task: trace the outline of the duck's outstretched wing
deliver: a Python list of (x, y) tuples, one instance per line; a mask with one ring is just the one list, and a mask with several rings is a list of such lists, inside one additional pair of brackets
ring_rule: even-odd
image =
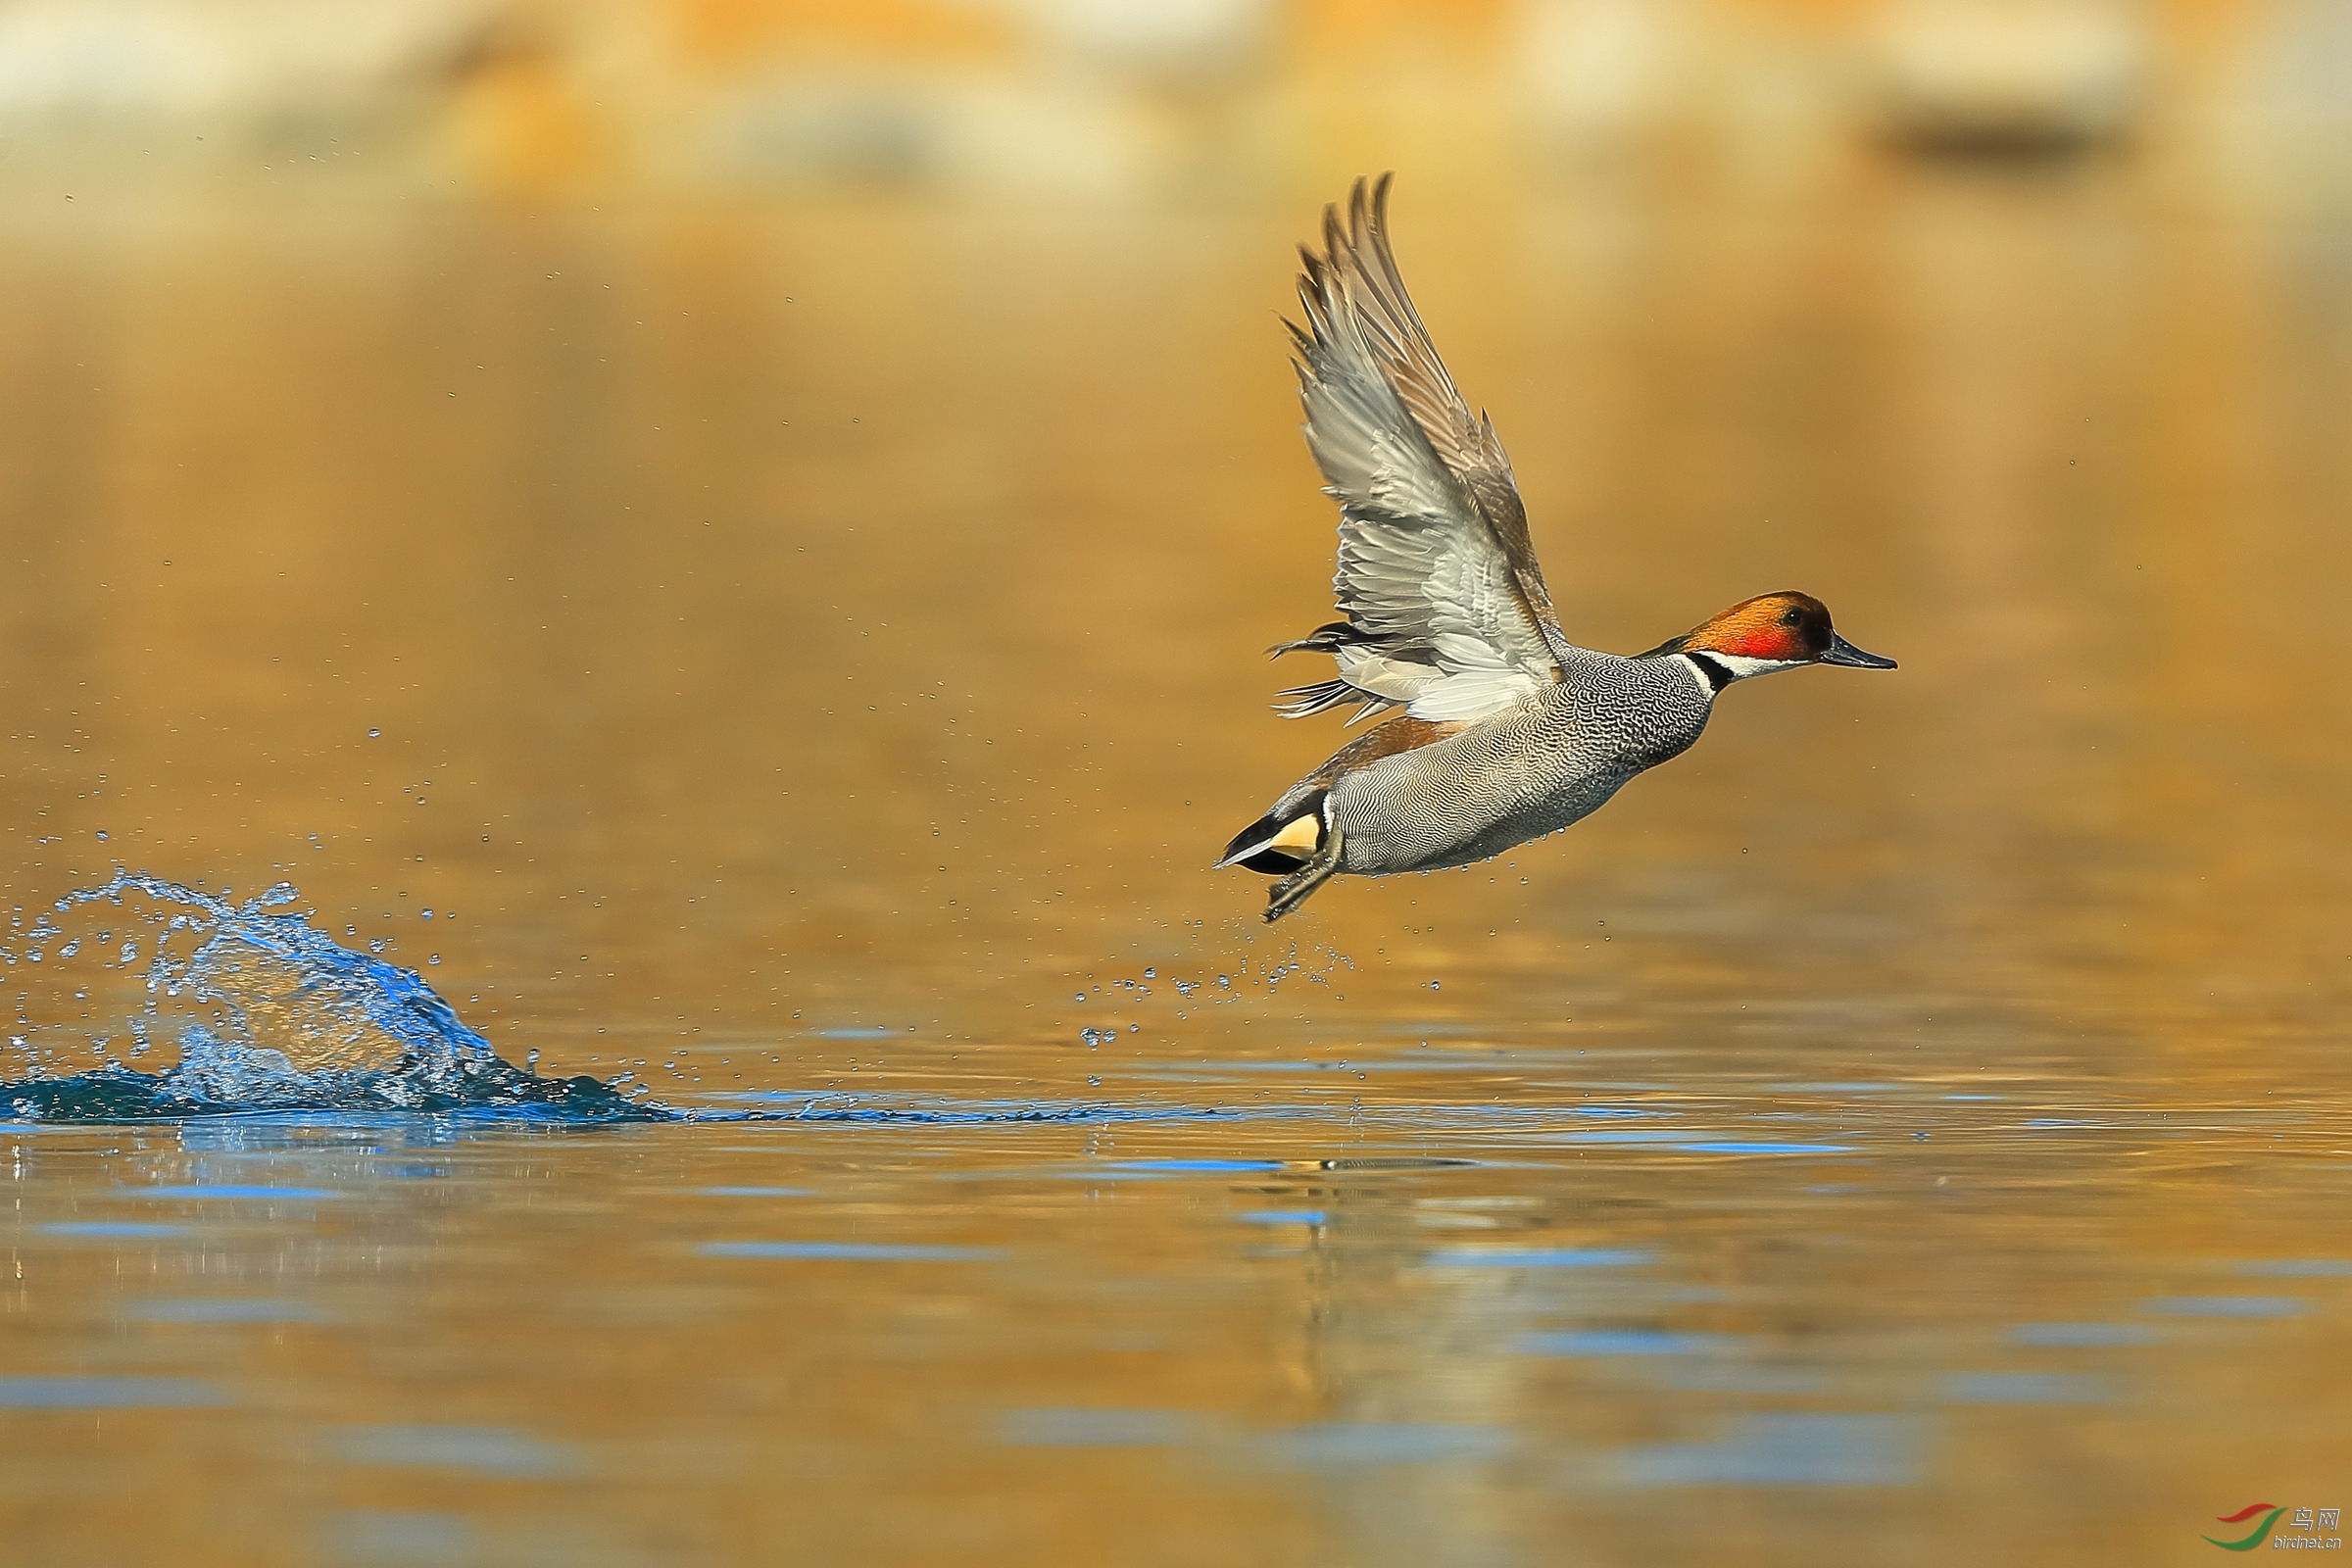
[(1299, 291), (1307, 324), (1292, 324), (1310, 449), (1343, 512), (1335, 597), (1346, 619), (1279, 649), (1329, 652), (1339, 662), (1339, 679), (1287, 691), (1280, 710), (1297, 717), (1350, 702), (1405, 709), (1415, 717), (1437, 721), (1471, 720), (1509, 705), (1554, 680), (1573, 648), (1560, 631), (1533, 548), (1507, 458), (1488, 417), (1472, 415), (1440, 359), (1407, 293), (1389, 244), (1385, 207), (1392, 175), (1354, 184), (1344, 220), (1338, 207), (1326, 208), (1322, 254), (1304, 247)]

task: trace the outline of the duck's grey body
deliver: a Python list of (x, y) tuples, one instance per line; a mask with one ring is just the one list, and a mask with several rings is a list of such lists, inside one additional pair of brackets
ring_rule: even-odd
[(1574, 645), (1559, 627), (1506, 457), (1491, 422), (1463, 402), (1408, 297), (1386, 237), (1386, 176), (1375, 190), (1356, 184), (1346, 219), (1327, 209), (1322, 253), (1304, 252), (1304, 327), (1293, 326), (1309, 447), (1342, 510), (1336, 599), (1345, 618), (1275, 651), (1327, 652), (1338, 663), (1337, 678), (1288, 691), (1282, 711), (1298, 718), (1346, 704), (1403, 711), (1329, 758), (1229, 844), (1221, 861), (1279, 876), (1265, 917), (1279, 919), (1335, 873), (1375, 875), (1467, 865), (1574, 823), (1596, 809), (1632, 777), (1686, 751), (1702, 733), (1715, 696), (1735, 679), (1816, 662), (1891, 667), (1838, 638), (1819, 601), (1791, 592), (1745, 601), (1691, 633), (1632, 659)]
[(1568, 677), (1452, 735), (1330, 774), (1319, 768), (1287, 791), (1268, 815), (1286, 821), (1321, 794), (1317, 814), (1340, 831), (1339, 872), (1374, 875), (1467, 865), (1570, 825), (1601, 807), (1633, 776), (1680, 754), (1697, 740), (1709, 716), (1713, 693), (1702, 675), (1681, 657), (1634, 659), (1580, 649)]

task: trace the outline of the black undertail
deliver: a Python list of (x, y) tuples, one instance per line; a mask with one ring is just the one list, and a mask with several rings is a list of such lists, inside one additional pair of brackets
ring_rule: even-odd
[(1270, 840), (1302, 817), (1312, 815), (1319, 818), (1327, 791), (1317, 791), (1297, 808), (1279, 815), (1271, 811), (1241, 831), (1229, 842), (1220, 859), (1221, 865), (1235, 865), (1272, 876), (1285, 875), (1307, 863), (1309, 856), (1287, 849), (1266, 848), (1240, 859), (1233, 858), (1252, 846)]

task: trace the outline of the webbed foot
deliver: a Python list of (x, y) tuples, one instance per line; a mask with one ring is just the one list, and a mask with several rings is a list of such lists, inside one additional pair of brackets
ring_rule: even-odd
[(1313, 857), (1304, 865), (1276, 881), (1269, 891), (1269, 904), (1263, 918), (1270, 923), (1293, 911), (1339, 870), (1344, 837), (1337, 823), (1329, 825)]

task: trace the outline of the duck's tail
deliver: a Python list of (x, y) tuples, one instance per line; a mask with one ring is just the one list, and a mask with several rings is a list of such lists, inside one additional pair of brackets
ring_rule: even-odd
[(1304, 865), (1321, 847), (1324, 833), (1322, 809), (1327, 792), (1319, 790), (1259, 818), (1232, 839), (1215, 867), (1221, 869), (1238, 865), (1267, 875), (1283, 876)]

